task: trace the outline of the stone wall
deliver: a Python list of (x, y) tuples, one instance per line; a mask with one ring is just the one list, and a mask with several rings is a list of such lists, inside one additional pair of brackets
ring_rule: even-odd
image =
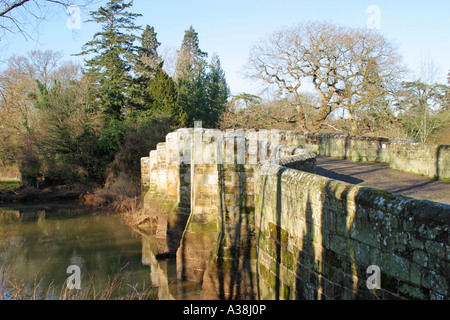
[[(423, 299), (449, 299), (450, 248), (449, 243), (450, 206), (407, 198), (381, 191), (348, 184), (312, 174), (273, 165), (262, 164), (257, 167), (256, 190), (256, 221), (258, 245), (258, 262), (261, 298), (266, 299), (398, 299), (402, 298)], [(366, 282), (369, 277), (367, 270), (373, 264), (381, 269), (381, 289), (369, 291)]]
[(286, 131), (278, 131), (275, 138), (281, 144), (305, 149), (314, 152), (319, 155), (344, 159), (355, 161), (372, 162), (382, 162), (387, 163), (394, 169), (405, 171), (443, 180), (450, 180), (450, 145), (436, 145), (423, 143), (419, 143), (411, 139), (392, 139), (377, 137), (365, 137), (342, 134), (328, 133), (309, 133)]
[[(159, 144), (149, 157), (141, 159), (143, 198), (157, 195), (175, 204), (181, 214), (189, 214), (177, 254), (178, 278), (203, 282), (202, 299), (395, 299), (400, 298), (449, 299), (450, 261), (449, 232), (450, 206), (396, 196), (387, 192), (352, 185), (315, 175), (315, 156), (311, 151), (326, 155), (363, 161), (381, 161), (394, 163), (392, 154), (397, 148), (408, 161), (414, 161), (414, 154), (433, 151), (412, 151), (400, 145), (408, 142), (378, 138), (356, 138), (340, 135), (303, 134), (295, 132), (218, 131), (198, 128), (178, 130), (168, 135), (165, 143)], [(369, 266), (378, 266), (381, 276), (381, 289), (368, 290), (367, 283)], [(438, 152), (440, 172), (447, 172), (448, 149), (442, 146)]]

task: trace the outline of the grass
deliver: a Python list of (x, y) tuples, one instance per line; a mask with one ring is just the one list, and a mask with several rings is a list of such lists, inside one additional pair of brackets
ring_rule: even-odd
[(128, 176), (121, 173), (116, 176), (113, 175), (109, 176), (104, 186), (96, 189), (93, 192), (85, 194), (84, 199), (85, 204), (97, 209), (104, 209), (108, 211), (121, 212), (128, 209), (129, 206), (138, 198), (140, 190), (139, 185)]
[(64, 283), (59, 289), (51, 284), (48, 288), (42, 288), (40, 283), (42, 283), (36, 278), (30, 288), (25, 283), (25, 281), (15, 276), (11, 269), (5, 269), (0, 266), (0, 300), (92, 300), (146, 300), (151, 299), (154, 294), (154, 287), (148, 287), (140, 292), (138, 286), (127, 283), (123, 275), (119, 273), (108, 279), (103, 289), (98, 290), (91, 278), (88, 284), (79, 290), (73, 289), (68, 289)]
[(6, 193), (12, 191), (16, 189), (20, 186), (20, 181), (18, 180), (0, 180), (0, 193)]
[(145, 211), (140, 202), (137, 198), (135, 199), (130, 199), (122, 203), (122, 210), (119, 212), (122, 218), (127, 225), (134, 228), (147, 229), (155, 227), (157, 223), (158, 217), (167, 217), (174, 212), (174, 208), (171, 206), (163, 203), (157, 199), (153, 199), (147, 203)]
[(433, 179), (438, 181), (447, 182), (445, 183), (450, 183), (450, 178), (440, 177), (439, 178), (436, 176), (434, 176)]

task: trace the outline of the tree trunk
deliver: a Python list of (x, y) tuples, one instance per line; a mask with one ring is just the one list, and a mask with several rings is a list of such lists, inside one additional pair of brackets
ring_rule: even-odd
[(296, 109), (297, 109), (298, 114), (297, 121), (296, 121), (301, 131), (307, 132), (308, 130), (306, 122), (306, 118), (305, 113), (302, 107), (301, 103), (297, 103)]
[(352, 127), (351, 130), (352, 134), (357, 135), (359, 134), (358, 124), (356, 119), (355, 118), (354, 114), (349, 110), (347, 109), (348, 114), (350, 115)]

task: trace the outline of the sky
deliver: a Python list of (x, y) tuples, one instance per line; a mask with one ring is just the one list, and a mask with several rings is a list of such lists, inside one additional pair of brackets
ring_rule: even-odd
[[(446, 83), (447, 74), (450, 69), (450, 0), (407, 1), (401, 0), (390, 1), (378, 0), (249, 0), (135, 0), (131, 11), (143, 15), (135, 22), (144, 27), (148, 25), (155, 27), (161, 47), (161, 54), (174, 52), (180, 47), (185, 31), (192, 25), (198, 33), (200, 48), (211, 56), (215, 52), (219, 57), (232, 94), (247, 93), (259, 94), (263, 84), (244, 78), (243, 70), (249, 56), (251, 46), (271, 33), (284, 26), (294, 25), (305, 21), (322, 21), (359, 28), (375, 28), (389, 40), (397, 44), (405, 63), (414, 74), (418, 74), (421, 61), (431, 61), (441, 72), (437, 82)], [(33, 39), (26, 39), (19, 34), (6, 36), (2, 39), (0, 49), (0, 62), (5, 62), (12, 54), (25, 55), (28, 51), (36, 49), (62, 51), (66, 60), (78, 60), (82, 59), (71, 55), (81, 52), (81, 47), (92, 38), (95, 32), (100, 30), (98, 25), (86, 22), (89, 17), (89, 12), (97, 9), (99, 5), (106, 4), (105, 0), (80, 13), (81, 18), (79, 25), (67, 23), (68, 17), (63, 9), (56, 11), (47, 19), (39, 23), (39, 28), (33, 32)]]

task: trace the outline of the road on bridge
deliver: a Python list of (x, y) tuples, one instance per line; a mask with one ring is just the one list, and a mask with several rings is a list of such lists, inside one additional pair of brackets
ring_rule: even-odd
[(388, 164), (380, 163), (372, 163), (354, 162), (346, 160), (317, 156), (317, 174), (337, 180), (345, 182), (388, 191), (392, 193), (423, 200), (429, 200), (442, 203), (450, 204), (450, 183), (435, 180), (415, 174), (395, 170), (390, 168)]

